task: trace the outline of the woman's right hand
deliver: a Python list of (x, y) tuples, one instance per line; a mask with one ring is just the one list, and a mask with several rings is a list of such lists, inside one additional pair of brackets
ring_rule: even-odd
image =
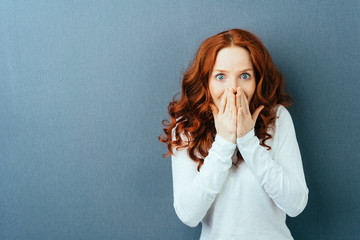
[(237, 113), (235, 103), (235, 94), (228, 87), (224, 93), (220, 102), (219, 110), (214, 104), (210, 104), (214, 118), (215, 126), (217, 132), (221, 137), (230, 142), (236, 144), (236, 117)]

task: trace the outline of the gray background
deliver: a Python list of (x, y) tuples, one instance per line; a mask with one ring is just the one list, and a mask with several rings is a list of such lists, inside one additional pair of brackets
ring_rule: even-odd
[(308, 205), (304, 212), (296, 218), (288, 218), (287, 222), (295, 239), (356, 239), (360, 232), (359, 182), (360, 159), (358, 122), (360, 118), (358, 94), (359, 90), (360, 1), (189, 1), (59, 1), (37, 0), (29, 1), (7, 0), (0, 3), (0, 239), (198, 239), (201, 227), (189, 228), (182, 224), (172, 208), (171, 158), (163, 159), (161, 155), (166, 152), (166, 147), (156, 139), (162, 132), (161, 120), (168, 118), (167, 105), (175, 93), (180, 93), (181, 76), (193, 58), (198, 47), (205, 38), (231, 28), (242, 28), (252, 31), (262, 39), (280, 70), (284, 73), (289, 90), (296, 102), (290, 109), (302, 154), (305, 173), (310, 192)]

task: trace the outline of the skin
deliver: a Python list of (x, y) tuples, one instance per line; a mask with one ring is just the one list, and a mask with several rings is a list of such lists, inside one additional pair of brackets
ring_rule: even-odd
[(254, 94), (256, 86), (256, 81), (253, 66), (249, 52), (244, 48), (236, 46), (230, 46), (222, 49), (218, 52), (213, 70), (209, 79), (209, 89), (214, 104), (210, 105), (214, 117), (217, 134), (229, 142), (236, 143), (236, 138), (239, 138), (245, 135), (254, 128), (257, 119), (260, 112), (263, 108), (263, 105), (257, 108), (251, 116), (249, 108), (249, 104)]

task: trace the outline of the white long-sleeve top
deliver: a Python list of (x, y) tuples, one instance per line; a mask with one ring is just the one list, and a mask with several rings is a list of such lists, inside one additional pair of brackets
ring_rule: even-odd
[[(265, 143), (271, 147), (271, 151), (262, 146), (252, 130), (244, 136), (236, 139), (236, 144), (229, 142), (217, 134), (199, 173), (197, 169), (198, 163), (194, 162), (187, 154), (187, 149), (173, 149), (172, 164), (174, 203), (175, 212), (181, 221), (188, 226), (195, 227), (202, 221), (201, 240), (229, 240), (233, 239), (242, 240), (272, 240), (293, 239), (285, 221), (287, 215), (294, 217), (301, 213), (307, 204), (309, 191), (307, 187), (304, 175), (301, 157), (291, 116), (285, 107), (278, 104), (275, 109), (277, 118), (268, 132), (274, 137)], [(245, 160), (235, 166), (237, 148)]]

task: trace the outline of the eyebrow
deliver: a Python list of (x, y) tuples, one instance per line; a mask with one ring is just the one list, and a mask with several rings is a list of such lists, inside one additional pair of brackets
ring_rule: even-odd
[[(238, 72), (252, 71), (253, 71), (253, 68), (249, 68), (241, 70)], [(215, 69), (214, 68), (213, 72), (217, 71), (220, 72), (224, 72), (228, 73), (229, 72), (225, 70)]]

